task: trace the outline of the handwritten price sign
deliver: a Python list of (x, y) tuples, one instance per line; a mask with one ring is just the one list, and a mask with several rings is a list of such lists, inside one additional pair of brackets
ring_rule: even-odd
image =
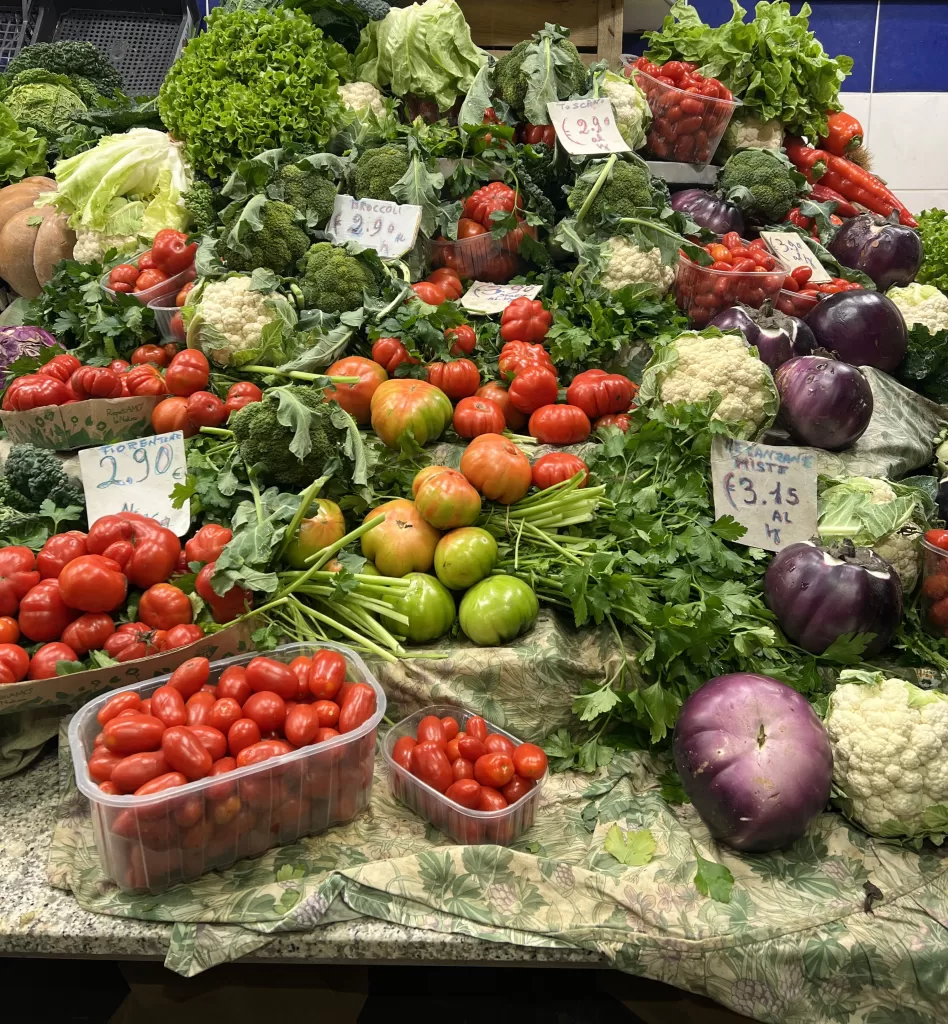
[(815, 453), (803, 448), (761, 445), (716, 435), (712, 445), (711, 468), (716, 517), (730, 515), (748, 530), (738, 543), (779, 552), (791, 544), (811, 539), (817, 533), (817, 458)]
[(569, 154), (610, 154), (630, 151), (630, 147), (623, 139), (616, 126), (614, 112), (611, 101), (605, 98), (549, 102), (547, 108), (560, 143)]
[(187, 475), (186, 458), (182, 431), (177, 431), (81, 450), (79, 454), (80, 469), (90, 525), (102, 517), (125, 511), (138, 513), (155, 519), (182, 537), (190, 527), (190, 513), (187, 501), (181, 509), (172, 508), (171, 495), (176, 484), (185, 482)]
[(789, 271), (799, 267), (806, 267), (812, 270), (811, 282), (825, 283), (833, 279), (815, 256), (800, 236), (794, 233), (773, 231), (761, 231), (760, 235), (764, 240), (771, 251)]
[(522, 297), (535, 298), (543, 288), (539, 285), (495, 284), (483, 282), (474, 282), (460, 300), (460, 304), (469, 311), (488, 315), (502, 312), (514, 300)]
[(383, 258), (395, 258), (409, 251), (414, 245), (420, 223), (422, 210), (420, 206), (368, 199), (359, 199), (346, 195), (337, 195), (334, 204), (334, 211), (329, 226), (329, 232), (337, 243), (344, 244), (353, 241), (374, 250)]

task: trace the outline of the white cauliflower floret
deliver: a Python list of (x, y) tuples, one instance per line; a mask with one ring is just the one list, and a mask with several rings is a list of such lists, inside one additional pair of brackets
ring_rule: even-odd
[[(868, 831), (909, 837), (944, 828), (945, 813), (925, 814), (931, 808), (948, 803), (948, 696), (936, 691), (921, 690), (905, 680), (847, 670), (841, 673), (841, 683), (831, 696), (825, 724), (834, 751), (834, 782), (852, 802), (851, 818)], [(864, 683), (845, 682), (846, 678), (873, 679)]]
[(632, 80), (608, 71), (602, 80), (601, 93), (612, 102), (616, 126), (624, 141), (634, 150), (643, 146), (646, 140), (646, 131), (651, 118), (651, 114), (647, 99), (641, 88)]
[(134, 235), (107, 235), (96, 231), (84, 230), (80, 228), (77, 232), (72, 258), (80, 263), (96, 262), (101, 261), (106, 252), (113, 249), (122, 254), (133, 252), (139, 247), (138, 237)]
[(616, 236), (609, 239), (604, 248), (608, 258), (605, 269), (600, 278), (601, 284), (610, 291), (616, 291), (630, 284), (645, 283), (652, 285), (660, 295), (664, 295), (671, 286), (675, 278), (675, 269), (663, 264), (658, 247), (645, 251), (625, 237)]
[(901, 312), (909, 329), (918, 323), (927, 328), (932, 334), (948, 330), (948, 297), (933, 285), (913, 283), (903, 287), (893, 287), (885, 294), (894, 302)]
[(229, 365), (240, 351), (256, 348), (260, 344), (262, 331), (275, 317), (274, 311), (267, 303), (274, 293), (251, 291), (252, 279), (247, 276), (236, 276), (208, 283), (201, 294), (199, 308), (201, 316), (207, 325), (225, 337), (228, 345), (207, 346), (207, 355), (220, 366)]
[(784, 126), (775, 119), (764, 121), (751, 115), (736, 114), (732, 117), (725, 132), (721, 145), (726, 152), (732, 152), (744, 148), (754, 148), (774, 150), (780, 150), (783, 144)]
[(921, 537), (921, 530), (913, 524), (909, 524), (898, 531), (892, 532), (871, 545), (871, 549), (881, 558), (888, 562), (896, 572), (900, 580), (904, 595), (912, 594), (918, 582), (921, 568), (922, 550), (919, 541)]
[(370, 109), (381, 119), (386, 112), (382, 94), (375, 86), (368, 82), (357, 81), (339, 86), (339, 92), (343, 103), (347, 108), (357, 111)]
[[(658, 397), (665, 404), (681, 402), (695, 403), (707, 401), (714, 392), (722, 397), (713, 418), (743, 424), (746, 433), (753, 434), (770, 420), (776, 409), (776, 393), (770, 369), (749, 350), (743, 336), (727, 334), (722, 337), (705, 337), (685, 334), (671, 344), (677, 355), (677, 362), (664, 378), (658, 389)], [(643, 378), (643, 391), (649, 392)]]

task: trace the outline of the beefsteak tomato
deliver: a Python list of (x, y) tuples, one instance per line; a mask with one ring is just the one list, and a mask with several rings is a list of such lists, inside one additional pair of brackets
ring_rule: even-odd
[(473, 396), (480, 385), (480, 375), (476, 364), (467, 359), (459, 359), (449, 362), (434, 362), (427, 367), (427, 381), (441, 390), (454, 402), (466, 397)]
[(581, 409), (575, 406), (550, 404), (542, 407), (531, 415), (528, 426), (529, 434), (543, 444), (567, 445), (580, 443), (587, 440), (591, 431), (591, 425), (587, 416)]
[(587, 486), (589, 474), (588, 468), (585, 462), (577, 456), (566, 452), (552, 452), (541, 457), (533, 464), (532, 471), (533, 484), (541, 490), (571, 479), (578, 472), (583, 472), (584, 476), (577, 487), (582, 488)]
[(415, 443), (421, 446), (440, 437), (452, 419), (453, 409), (450, 400), (444, 392), (430, 383), (407, 378), (386, 381), (378, 387), (371, 399), (371, 426), (385, 445), (397, 451), (401, 449), (401, 440), (408, 440), (409, 431)]
[(558, 382), (554, 374), (546, 368), (536, 366), (527, 368), (518, 372), (509, 386), (510, 401), (517, 410), (528, 415), (544, 405), (555, 403), (558, 395)]
[(508, 505), (520, 500), (527, 492), (531, 483), (531, 469), (529, 461), (522, 451), (513, 442), (499, 434), (484, 434), (474, 439), (465, 451), (460, 464), (461, 472), (476, 489), (489, 500)]
[(473, 438), (488, 433), (502, 433), (507, 427), (503, 409), (496, 401), (486, 396), (480, 397), (481, 387), (476, 395), (463, 398), (454, 408), (453, 426), (456, 433), (462, 438)]
[(415, 491), (414, 502), (418, 511), (427, 522), (439, 530), (448, 530), (473, 524), (481, 511), (481, 497), (463, 474), (447, 468), (444, 472), (428, 476)]
[(413, 502), (402, 499), (394, 499), (372, 510), (365, 516), (366, 521), (381, 516), (384, 522), (362, 535), (361, 542), (362, 554), (376, 565), (382, 576), (401, 577), (411, 572), (427, 572), (433, 565), (434, 552), (441, 534), (422, 517)]
[(518, 637), (533, 627), (539, 612), (539, 601), (532, 589), (519, 578), (502, 575), (495, 575), (482, 580), (470, 589), (462, 599), (459, 612), (459, 619), (462, 632), (478, 646), (496, 646)]
[[(500, 408), (503, 414), (507, 429), (516, 432), (522, 429), (528, 421), (528, 417), (515, 408), (511, 402), (508, 389), (502, 382), (492, 381), (482, 386), (476, 393), (475, 397), (489, 399), (495, 402)], [(494, 432), (498, 433), (503, 432), (502, 429)]]
[(626, 412), (632, 404), (638, 389), (637, 384), (620, 374), (610, 374), (598, 369), (591, 369), (578, 374), (570, 384), (566, 394), (568, 404), (578, 407), (592, 420), (607, 415), (612, 415)]
[(439, 580), (430, 575), (420, 572), (412, 572), (405, 577), (411, 581), (407, 589), (396, 591), (397, 596), (391, 602), (394, 611), (408, 617), (408, 625), (382, 615), (382, 620), (391, 631), (405, 635), (408, 641), (414, 643), (424, 643), (440, 638), (450, 630), (455, 620), (456, 610), (453, 596)]
[(346, 376), (359, 378), (359, 384), (338, 384), (324, 390), (326, 398), (331, 401), (335, 401), (362, 426), (367, 425), (371, 418), (370, 406), (372, 397), (380, 384), (388, 379), (388, 372), (377, 362), (356, 356), (351, 356), (333, 363), (326, 371), (326, 376)]
[(439, 580), (451, 590), (465, 590), (490, 575), (498, 560), (498, 546), (496, 540), (487, 531), (477, 527), (467, 527), (451, 531), (441, 538), (435, 550), (434, 563), (435, 572)]
[(305, 560), (317, 552), (341, 539), (345, 534), (346, 530), (343, 512), (335, 502), (327, 499), (316, 499), (309, 511), (315, 513), (303, 519), (295, 537), (285, 552), (284, 558), (293, 568), (302, 569), (308, 567)]
[(548, 353), (542, 345), (532, 344), (522, 341), (510, 341), (503, 346), (498, 361), (498, 366), (502, 376), (507, 380), (513, 379), (518, 373), (535, 366), (547, 369), (555, 375), (557, 372)]
[(541, 299), (531, 299), (527, 297), (521, 297), (512, 301), (504, 310), (501, 316), (501, 337), (506, 341), (517, 340), (530, 343), (540, 342), (545, 338), (552, 324), (552, 315), (543, 305)]
[(40, 583), (41, 575), (36, 566), (36, 557), (29, 547), (17, 545), (0, 549), (0, 615), (7, 616), (15, 615), (21, 600), (30, 590)]
[(382, 366), (388, 374), (393, 374), (398, 366), (405, 362), (411, 365), (417, 365), (419, 360), (409, 355), (408, 351), (403, 343), (399, 339), (392, 337), (380, 337), (373, 344), (371, 351), (373, 361)]

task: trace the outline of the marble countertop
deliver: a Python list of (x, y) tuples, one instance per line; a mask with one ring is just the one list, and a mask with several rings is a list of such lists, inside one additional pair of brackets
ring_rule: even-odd
[[(172, 926), (91, 913), (81, 909), (71, 894), (48, 885), (46, 870), (48, 849), (58, 797), (56, 754), (48, 754), (21, 773), (0, 781), (0, 955), (33, 955), (50, 957), (164, 959)], [(253, 960), (327, 962), (342, 959), (352, 962), (428, 962), (557, 964), (607, 966), (606, 959), (582, 950), (531, 948), (477, 940), (469, 937), (408, 928), (371, 919), (362, 919), (315, 928), (311, 933), (279, 936), (254, 954)]]

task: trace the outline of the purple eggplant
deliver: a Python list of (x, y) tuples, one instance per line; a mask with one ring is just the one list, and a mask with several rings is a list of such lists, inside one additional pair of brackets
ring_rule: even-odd
[(869, 365), (891, 374), (898, 367), (905, 355), (908, 344), (907, 328), (901, 312), (893, 302), (880, 292), (864, 290), (854, 290), (827, 296), (806, 317), (806, 323), (811, 329), (819, 346), (834, 353), (841, 359), (856, 366)]
[(872, 279), (878, 289), (885, 291), (894, 285), (905, 286), (914, 280), (923, 260), (923, 246), (918, 232), (908, 227), (886, 221), (871, 214), (864, 214), (844, 221), (829, 245), (829, 250), (843, 266), (862, 271)]
[(671, 199), (672, 208), (689, 215), (699, 225), (721, 235), (734, 231), (743, 236), (745, 225), (742, 213), (735, 205), (709, 192), (696, 188), (675, 192)]
[(777, 554), (766, 571), (764, 582), (765, 598), (781, 629), (791, 641), (810, 653), (822, 654), (839, 638), (848, 634), (875, 634), (865, 651), (870, 657), (888, 647), (901, 620), (903, 608), (902, 588), (895, 570), (867, 548), (857, 548), (848, 540), (827, 548), (808, 542), (794, 544)]
[(681, 710), (674, 730), (673, 755), (684, 789), (713, 837), (739, 851), (764, 852), (783, 848), (804, 835), (813, 819), (823, 810), (829, 798), (832, 776), (832, 750), (824, 727), (806, 699), (796, 691), (771, 677), (739, 672), (710, 680), (688, 698)]
[(873, 407), (872, 392), (863, 374), (853, 366), (822, 355), (810, 355), (792, 359), (781, 365), (773, 376), (780, 398), (779, 424), (785, 427), (793, 439), (799, 443), (831, 451), (846, 449), (865, 432), (871, 419)]
[(774, 310), (768, 302), (759, 310), (739, 304), (725, 310), (712, 319), (709, 325), (724, 331), (740, 330), (749, 344), (757, 348), (761, 360), (773, 370), (795, 356), (807, 355), (816, 348), (816, 341), (810, 328), (801, 320)]

